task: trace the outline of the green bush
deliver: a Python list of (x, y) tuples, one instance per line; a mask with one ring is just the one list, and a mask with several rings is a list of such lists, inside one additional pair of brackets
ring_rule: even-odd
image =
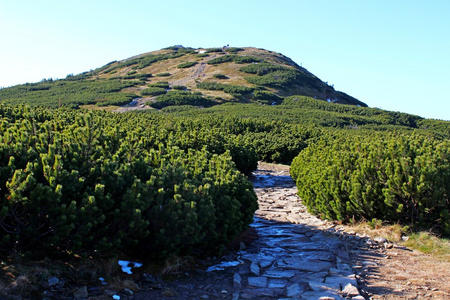
[(215, 58), (211, 59), (207, 61), (207, 64), (214, 65), (228, 62), (232, 62), (233, 60), (233, 55), (222, 55), (224, 56), (219, 56)]
[(255, 90), (253, 94), (253, 99), (256, 100), (261, 103), (270, 105), (274, 103), (279, 104), (283, 99), (275, 94), (268, 92), (259, 90)]
[(172, 89), (177, 90), (187, 90), (187, 87), (183, 85), (176, 85), (172, 87)]
[(165, 88), (157, 87), (150, 87), (145, 89), (144, 89), (140, 91), (140, 94), (143, 96), (156, 96), (161, 95), (166, 93), (166, 89)]
[(148, 104), (154, 108), (160, 109), (164, 107), (168, 106), (177, 105), (175, 106), (184, 105), (188, 105), (208, 107), (218, 104), (211, 100), (205, 98), (199, 93), (192, 93), (184, 91), (177, 91), (175, 90), (167, 92), (165, 95), (158, 96), (155, 103), (154, 101)]
[(227, 52), (235, 54), (239, 52), (246, 50), (242, 48), (232, 47), (228, 47), (224, 50)]
[(213, 77), (219, 79), (228, 79), (228, 77), (226, 75), (218, 73), (219, 74), (214, 74)]
[(205, 53), (218, 53), (223, 52), (223, 49), (221, 48), (208, 48)]
[(149, 87), (157, 87), (167, 89), (171, 88), (170, 87), (169, 83), (166, 81), (163, 81), (159, 82), (153, 83), (146, 85)]
[[(96, 111), (86, 112), (63, 110), (52, 111), (39, 108), (0, 106), (0, 252), (5, 253), (13, 251), (38, 255), (66, 252), (102, 256), (122, 252), (145, 253), (145, 256), (165, 256), (173, 254), (208, 254), (219, 251), (235, 236), (247, 228), (257, 207), (257, 201), (250, 182), (236, 169), (230, 153), (225, 150), (220, 154), (213, 154), (200, 145), (200, 150), (188, 147), (183, 149), (171, 144), (166, 117), (160, 118), (142, 114), (111, 114)], [(178, 133), (203, 134), (200, 130), (183, 131), (180, 124)], [(230, 141), (230, 151), (236, 151), (240, 143)], [(175, 139), (181, 145), (187, 145), (188, 140)], [(165, 139), (166, 145), (158, 142), (160, 137)]]
[(238, 55), (228, 54), (229, 55), (220, 56), (207, 61), (208, 64), (213, 65), (229, 62), (234, 62), (240, 64), (256, 62), (261, 62), (261, 59), (249, 56), (242, 56)]
[(155, 75), (158, 77), (166, 77), (171, 76), (171, 73), (165, 72), (163, 73), (159, 73)]
[(448, 140), (443, 141), (417, 134), (375, 133), (363, 132), (362, 134), (350, 133), (337, 138), (328, 136), (304, 150), (293, 162), (291, 168), (291, 175), (297, 183), (299, 194), (310, 211), (329, 219), (348, 221), (353, 218), (377, 219), (437, 229), (444, 233), (450, 233), (450, 144)]
[(197, 64), (197, 62), (186, 62), (182, 63), (178, 65), (177, 64), (177, 68), (189, 68)]

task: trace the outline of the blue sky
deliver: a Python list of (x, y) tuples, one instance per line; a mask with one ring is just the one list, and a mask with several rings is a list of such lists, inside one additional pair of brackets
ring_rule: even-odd
[(191, 47), (219, 47), (227, 44), (238, 47), (252, 46), (282, 53), (337, 89), (355, 97), (372, 107), (415, 114), (427, 118), (450, 120), (450, 17), (450, 0), (373, 1), (353, 0), (279, 0), (275, 1), (199, 0), (146, 1), (140, 0), (39, 0), (0, 0), (0, 86), (4, 87), (27, 82), (35, 82), (47, 78), (64, 78), (69, 74), (76, 74), (99, 67), (109, 62), (179, 44)]

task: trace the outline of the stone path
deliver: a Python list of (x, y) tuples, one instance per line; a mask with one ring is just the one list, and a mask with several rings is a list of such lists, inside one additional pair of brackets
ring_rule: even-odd
[[(255, 220), (251, 227), (258, 237), (247, 245), (241, 242), (241, 250), (222, 258), (205, 271), (200, 269), (182, 274), (171, 280), (164, 280), (150, 284), (142, 283), (141, 287), (149, 286), (146, 292), (135, 295), (134, 299), (299, 299), (365, 299), (358, 290), (357, 276), (353, 270), (353, 265), (350, 258), (353, 249), (346, 240), (348, 236), (341, 233), (333, 224), (319, 219), (308, 213), (306, 208), (296, 194), (296, 188), (290, 176), (288, 167), (279, 166), (274, 169), (266, 166), (257, 170), (252, 179), (259, 201), (260, 208), (255, 214)], [(150, 288), (156, 284), (156, 288)]]
[(296, 195), (296, 189), (287, 169), (275, 171), (259, 169), (255, 174), (254, 182), (255, 190), (258, 195), (260, 208), (255, 214), (255, 222), (251, 225), (256, 231), (259, 237), (252, 248), (252, 252), (242, 252), (241, 259), (250, 262), (249, 270), (242, 269), (234, 274), (234, 285), (236, 289), (232, 299), (279, 299), (283, 298), (302, 299), (365, 299), (358, 293), (356, 276), (352, 269), (348, 250), (337, 234), (328, 231), (332, 225), (309, 214)]

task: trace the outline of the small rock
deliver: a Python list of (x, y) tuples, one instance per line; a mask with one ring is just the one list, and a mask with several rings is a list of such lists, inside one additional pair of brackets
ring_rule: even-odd
[(286, 296), (290, 298), (295, 298), (300, 297), (300, 296), (304, 291), (300, 288), (299, 284), (295, 283), (291, 285), (289, 285), (286, 289)]
[(227, 294), (229, 292), (226, 290), (222, 290), (221, 293), (223, 294)]
[(168, 297), (173, 297), (177, 295), (177, 294), (174, 290), (170, 289), (167, 289), (163, 291), (162, 294), (163, 296)]
[(402, 241), (406, 241), (405, 242), (409, 240), (409, 237), (407, 236), (403, 236), (401, 237)]
[(130, 296), (131, 296), (135, 293), (133, 291), (127, 288), (124, 288), (122, 292), (127, 295)]
[(250, 270), (251, 274), (256, 275), (254, 276), (259, 276), (260, 274), (260, 269), (259, 265), (253, 262), (250, 267)]
[(235, 273), (233, 277), (233, 287), (236, 289), (241, 289), (242, 286), (241, 281), (241, 276), (237, 273)]
[(249, 277), (248, 280), (248, 285), (251, 287), (256, 287), (265, 288), (267, 285), (268, 278), (266, 277)]
[(201, 294), (200, 299), (209, 299), (209, 296), (207, 295), (202, 295)]
[(239, 300), (240, 294), (239, 292), (234, 292), (231, 299), (234, 300)]
[(359, 292), (357, 288), (353, 285), (349, 283), (345, 287), (342, 291), (343, 296), (347, 297), (351, 297), (358, 296), (359, 294)]
[(59, 283), (60, 280), (56, 277), (51, 277), (48, 281), (49, 286), (54, 286)]
[(378, 238), (374, 238), (374, 241), (380, 244), (382, 244), (386, 242), (387, 241), (386, 238), (380, 237), (376, 237)]
[(88, 297), (88, 295), (87, 286), (84, 286), (80, 288), (73, 293), (73, 295), (75, 298), (76, 299), (84, 299)]

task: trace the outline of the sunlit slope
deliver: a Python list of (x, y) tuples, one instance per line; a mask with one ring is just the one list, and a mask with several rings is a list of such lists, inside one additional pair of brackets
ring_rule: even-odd
[(293, 95), (301, 95), (336, 103), (365, 106), (366, 104), (342, 92), (335, 91), (333, 87), (322, 81), (310, 72), (282, 54), (255, 48), (236, 48), (226, 47), (222, 48), (196, 49), (178, 46), (168, 48), (143, 54), (123, 60), (111, 62), (100, 68), (76, 75), (68, 75), (65, 79), (57, 80), (48, 79), (37, 83), (29, 83), (0, 90), (0, 102), (15, 104), (22, 103), (52, 107), (64, 106), (77, 108), (81, 106), (94, 107), (108, 107), (112, 108), (125, 105), (137, 98), (143, 103), (158, 108), (173, 105), (182, 105), (187, 104), (206, 107), (228, 102), (255, 102), (265, 104), (277, 104), (282, 102), (284, 98)]

